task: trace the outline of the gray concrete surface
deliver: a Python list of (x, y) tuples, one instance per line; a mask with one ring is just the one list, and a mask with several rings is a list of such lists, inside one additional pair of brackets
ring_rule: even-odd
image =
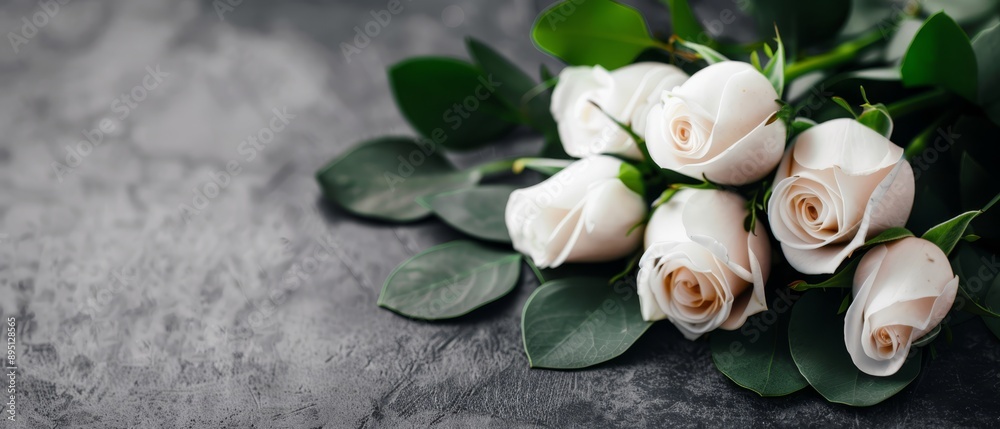
[[(528, 276), (516, 292), (467, 318), (438, 324), (410, 321), (375, 306), (380, 283), (395, 265), (424, 248), (457, 236), (436, 221), (394, 227), (360, 220), (321, 204), (312, 175), (318, 167), (359, 140), (378, 135), (412, 133), (395, 109), (386, 84), (385, 67), (407, 56), (427, 54), (463, 55), (462, 37), (468, 33), (488, 42), (532, 70), (546, 58), (534, 49), (526, 35), (538, 6), (532, 1), (404, 0), (404, 9), (348, 63), (339, 49), (384, 1), (247, 1), (220, 14), (210, 1), (72, 1), (62, 7), (21, 44), (0, 48), (0, 319), (17, 318), (16, 422), (0, 422), (2, 427), (432, 427), (843, 426), (866, 427), (983, 426), (1000, 424), (1000, 346), (977, 321), (955, 329), (955, 347), (945, 348), (907, 390), (880, 406), (860, 410), (827, 404), (813, 391), (767, 400), (740, 389), (712, 368), (706, 343), (684, 341), (669, 325), (657, 326), (620, 360), (592, 369), (573, 372), (530, 370), (521, 347), (519, 308), (537, 284)], [(26, 35), (23, 24), (42, 9), (35, 1), (0, 2), (0, 30)], [(240, 142), (270, 126), (275, 109), (288, 111), (287, 124), (251, 158)], [(458, 162), (469, 163), (530, 149), (538, 143), (531, 136), (516, 136), (504, 147), (466, 155)], [(234, 161), (241, 170), (213, 197), (200, 201), (194, 194)], [(178, 219), (181, 205), (201, 207), (189, 223)], [(89, 134), (99, 145), (78, 144)]]

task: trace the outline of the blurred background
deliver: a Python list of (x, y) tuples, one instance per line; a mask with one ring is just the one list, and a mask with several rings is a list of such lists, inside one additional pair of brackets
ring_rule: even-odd
[[(365, 42), (355, 38), (388, 1), (88, 0), (0, 1), (0, 28), (6, 36), (0, 58), (0, 318), (16, 317), (18, 329), (17, 427), (200, 427), (539, 426), (596, 426), (776, 424), (867, 425), (921, 413), (921, 425), (946, 422), (974, 424), (994, 412), (1000, 383), (996, 362), (1000, 349), (983, 329), (954, 334), (980, 355), (943, 352), (939, 365), (877, 411), (844, 411), (807, 392), (768, 402), (738, 388), (713, 369), (705, 343), (685, 342), (670, 326), (659, 326), (621, 360), (586, 372), (530, 371), (520, 347), (519, 308), (537, 283), (528, 275), (518, 291), (462, 321), (431, 324), (407, 320), (374, 305), (384, 277), (402, 260), (456, 235), (435, 221), (394, 227), (356, 219), (323, 204), (312, 174), (355, 142), (384, 134), (413, 134), (395, 107), (386, 81), (386, 67), (413, 55), (465, 56), (463, 38), (474, 35), (531, 71), (543, 62), (558, 71), (560, 64), (537, 51), (528, 37), (532, 21), (548, 1), (402, 0), (402, 10)], [(731, 9), (736, 19), (719, 30), (722, 38), (753, 41), (756, 24), (740, 12), (740, 0), (695, 1), (697, 14), (707, 19)], [(505, 145), (462, 155), (456, 163), (472, 163), (537, 149), (540, 138), (515, 133)], [(655, 34), (670, 34), (666, 9), (656, 1), (627, 1), (643, 10)], [(941, 397), (969, 398), (970, 392), (994, 398), (962, 408), (937, 404)]]

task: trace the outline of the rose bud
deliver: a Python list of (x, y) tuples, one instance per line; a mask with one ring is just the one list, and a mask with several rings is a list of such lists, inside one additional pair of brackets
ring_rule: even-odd
[(554, 90), (550, 109), (558, 125), (559, 136), (567, 154), (579, 158), (602, 153), (617, 154), (636, 159), (642, 159), (641, 152), (629, 134), (608, 118), (608, 114), (623, 124), (629, 124), (638, 135), (642, 136), (645, 121), (650, 105), (650, 97), (680, 84), (689, 77), (677, 67), (660, 63), (645, 62), (629, 65), (610, 72), (599, 66), (591, 67), (582, 66), (565, 68), (559, 75), (559, 82)]
[(639, 248), (643, 231), (641, 227), (628, 231), (643, 221), (647, 212), (647, 205), (642, 196), (633, 191), (618, 178), (623, 162), (617, 158), (599, 155), (574, 162), (548, 179), (534, 186), (516, 190), (510, 195), (505, 212), (505, 220), (514, 248), (530, 257), (538, 268), (554, 268), (566, 262), (590, 262), (609, 261), (624, 257)]
[(914, 195), (914, 178), (912, 168), (903, 157), (903, 150), (878, 133), (852, 119), (836, 119), (812, 127), (799, 135), (784, 157), (777, 171), (767, 210), (772, 232), (780, 243), (785, 257), (793, 268), (805, 274), (833, 273), (842, 262), (868, 239), (889, 228), (905, 225), (912, 206)]
[(854, 275), (853, 290), (854, 299), (846, 313), (844, 335), (847, 350), (858, 369), (873, 376), (888, 376), (897, 372), (905, 362), (913, 341), (925, 335), (940, 323), (951, 308), (956, 296), (959, 280), (954, 274), (947, 257), (939, 247), (921, 238), (910, 237), (874, 247), (862, 258)]
[(713, 64), (696, 73), (679, 87), (662, 93), (659, 102), (651, 108), (645, 126), (645, 139), (650, 156), (660, 167), (699, 179), (706, 177), (717, 184), (740, 185), (754, 182), (768, 175), (779, 162), (784, 146), (786, 131), (785, 123), (773, 116), (779, 109), (777, 93), (766, 77), (747, 63), (729, 61)]
[(766, 310), (764, 287), (770, 271), (770, 246), (766, 229), (757, 222), (753, 234), (744, 230), (744, 221), (747, 214), (746, 201), (736, 194), (718, 190), (683, 189), (654, 211), (646, 230), (646, 250), (640, 261), (637, 287), (643, 318), (648, 321), (668, 319), (690, 340), (717, 328), (735, 330), (742, 326), (748, 316)]

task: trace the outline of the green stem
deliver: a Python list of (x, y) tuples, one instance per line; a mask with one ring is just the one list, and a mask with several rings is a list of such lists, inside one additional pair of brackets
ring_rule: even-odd
[(519, 158), (511, 158), (509, 159), (503, 159), (479, 165), (471, 168), (473, 170), (480, 172), (483, 176), (487, 176), (502, 173), (511, 173), (515, 162)]
[(882, 30), (871, 32), (860, 38), (843, 44), (823, 54), (805, 58), (786, 66), (785, 71), (785, 81), (789, 82), (808, 73), (840, 65), (854, 59), (859, 52), (878, 41), (883, 40), (884, 36)]
[(914, 112), (920, 110), (938, 105), (952, 99), (952, 95), (947, 91), (939, 88), (934, 90), (919, 94), (915, 96), (892, 103), (887, 106), (890, 115), (894, 120), (900, 117)]

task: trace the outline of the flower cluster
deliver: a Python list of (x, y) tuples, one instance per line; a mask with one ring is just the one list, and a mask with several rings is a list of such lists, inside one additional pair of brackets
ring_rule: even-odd
[[(484, 307), (515, 289), (529, 268), (539, 284), (520, 310), (523, 347), (531, 367), (569, 369), (593, 366), (622, 355), (657, 321), (671, 323), (686, 340), (708, 339), (715, 368), (739, 385), (765, 396), (782, 396), (810, 387), (831, 402), (869, 407), (901, 391), (919, 375), (926, 355), (942, 339), (952, 340), (950, 326), (975, 315), (1000, 338), (1000, 284), (990, 262), (1000, 245), (1000, 216), (988, 209), (1000, 199), (1000, 183), (992, 166), (1000, 163), (1000, 152), (992, 141), (1000, 132), (1000, 76), (998, 15), (980, 8), (953, 19), (947, 14), (968, 4), (887, 10), (869, 2), (823, 2), (823, 13), (799, 13), (813, 8), (752, 8), (758, 22), (775, 23), (757, 31), (774, 39), (737, 43), (709, 38), (686, 0), (667, 1), (676, 35), (655, 37), (637, 10), (611, 0), (565, 0), (541, 12), (530, 34), (537, 47), (568, 64), (556, 77), (543, 67), (537, 80), (482, 42), (466, 39), (471, 61), (437, 57), (413, 57), (389, 68), (389, 82), (401, 113), (421, 136), (376, 138), (348, 151), (317, 172), (317, 180), (326, 197), (353, 215), (400, 223), (435, 216), (467, 237), (427, 249), (400, 264), (385, 280), (377, 304), (407, 317), (429, 320), (456, 318)], [(448, 153), (485, 147), (517, 128), (534, 130), (545, 143), (533, 154), (460, 169), (449, 162)], [(846, 27), (847, 17), (857, 11), (881, 22), (868, 30)], [(510, 186), (503, 174), (540, 173), (534, 186)], [(797, 29), (787, 50), (778, 29), (785, 24)], [(922, 18), (919, 29), (896, 32), (904, 14), (909, 25)]]
[[(914, 174), (900, 147), (855, 119), (835, 119), (813, 126), (797, 136), (785, 151), (786, 123), (776, 119), (780, 109), (778, 94), (765, 75), (745, 62), (725, 61), (708, 66), (689, 77), (672, 65), (641, 62), (610, 72), (600, 67), (569, 67), (561, 73), (553, 95), (552, 109), (566, 153), (583, 157), (536, 186), (512, 192), (506, 211), (506, 222), (514, 247), (531, 258), (539, 268), (556, 267), (564, 263), (611, 261), (624, 257), (644, 246), (637, 275), (638, 295), (644, 320), (669, 320), (690, 340), (716, 329), (739, 330), (750, 315), (766, 311), (765, 289), (773, 260), (769, 231), (780, 245), (782, 259), (803, 274), (831, 274), (869, 239), (907, 223), (914, 197)], [(940, 323), (955, 300), (958, 281), (940, 248), (925, 240), (912, 237), (872, 249), (861, 262), (854, 281), (854, 300), (849, 309), (844, 334), (845, 345), (858, 368), (871, 375), (888, 376), (899, 370), (912, 343)], [(658, 199), (649, 218), (643, 196), (618, 179), (623, 161), (603, 154), (617, 154), (640, 160), (647, 152), (654, 166), (711, 183), (716, 189), (673, 188), (669, 200)], [(767, 214), (770, 231), (757, 221), (752, 231), (744, 228), (749, 203), (739, 193), (722, 189), (751, 183), (771, 177)], [(906, 262), (908, 256), (922, 263), (923, 270), (913, 270)]]

